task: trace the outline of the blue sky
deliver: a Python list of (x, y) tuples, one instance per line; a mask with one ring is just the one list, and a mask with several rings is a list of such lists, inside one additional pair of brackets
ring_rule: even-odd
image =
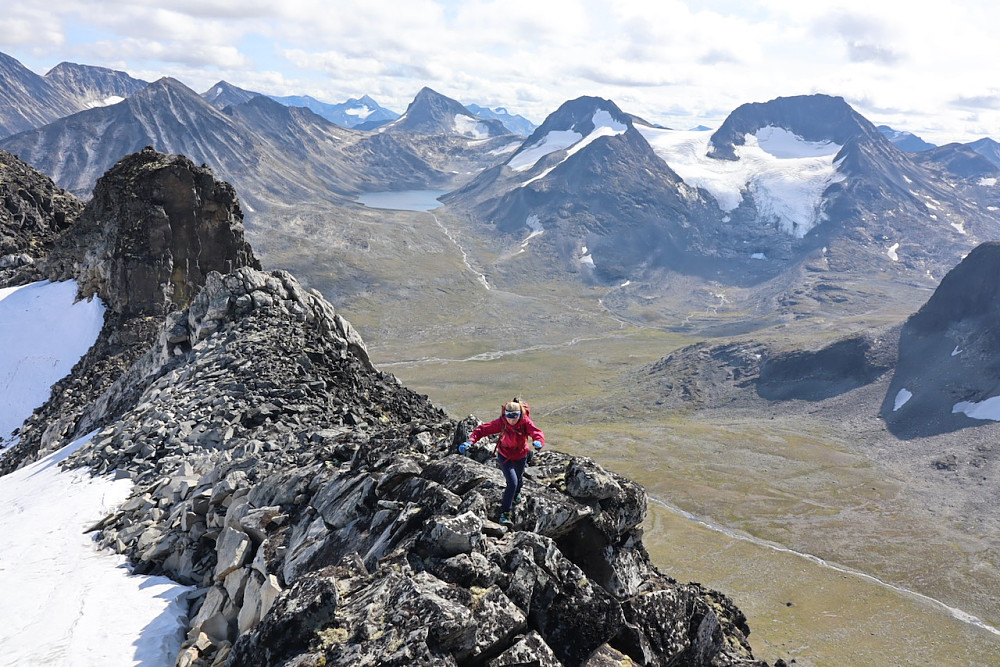
[(624, 110), (672, 127), (717, 126), (738, 104), (819, 92), (841, 96), (870, 120), (913, 132), (936, 144), (1000, 135), (1000, 81), (995, 73), (1000, 51), (994, 28), (1000, 24), (1000, 2), (973, 0), (948, 3), (912, 3), (877, 1), (726, 0), (641, 2), (576, 0), (417, 0), (375, 3), (359, 0), (244, 0), (106, 1), (48, 0), (43, 6), (18, 2), (0, 24), (0, 49), (40, 74), (64, 60), (119, 69), (147, 81), (171, 75), (201, 93), (221, 78), (246, 89), (277, 95), (306, 94), (331, 103), (366, 94), (400, 112), (424, 85), (463, 102), (506, 107), (539, 123), (565, 100), (588, 94), (612, 99)]

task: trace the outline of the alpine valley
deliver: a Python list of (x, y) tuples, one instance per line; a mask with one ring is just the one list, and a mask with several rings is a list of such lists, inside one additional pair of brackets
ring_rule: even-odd
[[(0, 53), (0, 288), (75, 279), (81, 300), (97, 296), (108, 310), (92, 347), (4, 441), (0, 470), (9, 477), (83, 437), (86, 443), (62, 464), (132, 481), (130, 500), (89, 526), (99, 545), (125, 555), (137, 573), (164, 575), (193, 589), (177, 656), (181, 665), (755, 665), (994, 665), (1000, 650), (1000, 199), (1000, 146), (991, 139), (935, 147), (900, 128), (877, 127), (840, 97), (815, 94), (744, 103), (715, 130), (662, 128), (600, 97), (569, 99), (537, 126), (503, 108), (488, 109), (423, 88), (400, 115), (367, 96), (332, 105), (307, 97), (271, 97), (221, 81), (200, 95), (172, 77), (148, 83), (104, 68), (63, 63), (42, 77)], [(461, 458), (454, 446), (515, 394), (525, 398), (548, 443), (529, 472), (514, 531), (493, 523), (503, 482), (486, 448)]]

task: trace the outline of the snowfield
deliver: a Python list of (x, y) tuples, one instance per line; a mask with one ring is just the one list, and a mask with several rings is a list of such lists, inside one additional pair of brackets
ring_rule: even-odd
[(51, 386), (69, 373), (73, 366), (87, 351), (96, 339), (103, 325), (104, 305), (97, 299), (75, 303), (77, 284), (71, 281), (60, 283), (41, 282), (25, 286), (0, 289), (0, 438), (5, 438), (49, 398)]
[[(0, 478), (0, 575), (5, 595), (0, 607), (0, 665), (114, 666), (174, 664), (186, 626), (186, 588), (165, 577), (130, 576), (124, 557), (97, 550), (90, 536), (82, 532), (121, 505), (131, 491), (131, 481), (91, 477), (86, 470), (64, 471), (57, 464), (89, 441), (88, 435), (37, 462)], [(7, 432), (18, 427), (48, 396), (52, 384), (65, 376), (96, 339), (103, 322), (104, 306), (97, 299), (75, 303), (76, 282), (42, 283), (0, 290), (0, 382), (3, 386), (0, 420)]]
[(737, 208), (746, 196), (751, 197), (761, 215), (773, 221), (787, 234), (800, 238), (824, 219), (821, 208), (823, 191), (830, 185), (843, 179), (833, 159), (842, 146), (831, 142), (809, 142), (782, 128), (766, 127), (746, 136), (745, 145), (736, 147), (737, 161), (708, 158), (711, 133), (702, 131), (679, 131), (654, 128), (637, 124), (637, 128), (660, 157), (690, 186), (704, 189), (714, 197), (723, 211), (729, 212)]

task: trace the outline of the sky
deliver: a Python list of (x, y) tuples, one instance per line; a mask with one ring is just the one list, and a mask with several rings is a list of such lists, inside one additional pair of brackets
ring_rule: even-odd
[(870, 121), (912, 132), (936, 144), (1000, 136), (1000, 42), (994, 35), (1000, 20), (1000, 3), (984, 0), (922, 3), (876, 0), (730, 0), (633, 2), (621, 0), (414, 0), (404, 2), (357, 0), (224, 0), (120, 1), (48, 0), (43, 3), (9, 3), (0, 26), (0, 50), (40, 74), (62, 61), (110, 67), (149, 81), (170, 75), (201, 93), (221, 79), (246, 89), (273, 95), (306, 94), (333, 104), (368, 93), (384, 107), (401, 113), (423, 85), (466, 104), (505, 107), (538, 123), (565, 101), (587, 94), (613, 99), (624, 111), (683, 130), (701, 123), (716, 128), (737, 105), (785, 96), (818, 93), (842, 96)]
[[(0, 478), (0, 581), (5, 582), (0, 614), (0, 665), (116, 666), (173, 664), (186, 630), (188, 604), (183, 596), (191, 590), (166, 578), (130, 575), (124, 556), (98, 550), (91, 536), (83, 532), (127, 499), (133, 487), (128, 478), (91, 477), (86, 469), (63, 470), (57, 464), (90, 440), (87, 436), (38, 461)], [(102, 326), (104, 307), (99, 299), (74, 303), (78, 285), (72, 281), (60, 283), (43, 282), (0, 290), (0, 386), (3, 397), (14, 394), (27, 397), (20, 401), (0, 400), (0, 424), (19, 424), (47, 399), (52, 384), (66, 373), (92, 345)]]

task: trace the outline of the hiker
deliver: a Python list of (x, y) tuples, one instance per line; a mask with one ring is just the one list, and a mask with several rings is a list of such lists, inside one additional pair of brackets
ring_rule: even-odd
[(501, 416), (490, 422), (481, 424), (475, 428), (467, 441), (459, 446), (459, 452), (465, 454), (469, 446), (486, 436), (500, 434), (496, 450), (498, 464), (506, 480), (506, 487), (501, 504), (500, 523), (509, 526), (513, 526), (512, 513), (514, 502), (519, 499), (526, 465), (532, 447), (539, 451), (544, 445), (544, 434), (530, 419), (528, 405), (515, 398), (503, 406)]

